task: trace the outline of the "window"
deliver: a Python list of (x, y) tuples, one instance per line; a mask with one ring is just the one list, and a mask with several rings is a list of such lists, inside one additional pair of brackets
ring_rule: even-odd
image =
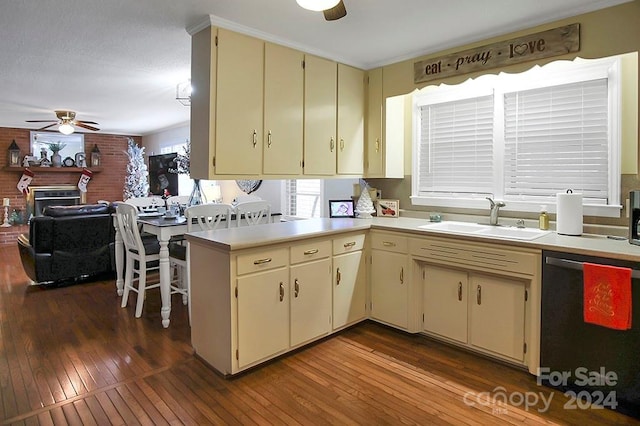
[(284, 182), (283, 215), (299, 218), (321, 217), (321, 208), (323, 204), (322, 197), (322, 181), (319, 179), (300, 179), (296, 180), (287, 180)]
[(570, 189), (584, 194), (585, 214), (618, 217), (620, 212), (619, 105), (620, 101), (619, 58), (609, 58), (598, 60), (559, 61), (518, 74), (487, 75), (455, 86), (430, 86), (414, 95), (414, 156), (412, 190), (413, 204), (449, 207), (487, 208), (487, 196), (506, 201), (506, 210), (536, 212), (544, 204), (554, 211), (556, 193)]

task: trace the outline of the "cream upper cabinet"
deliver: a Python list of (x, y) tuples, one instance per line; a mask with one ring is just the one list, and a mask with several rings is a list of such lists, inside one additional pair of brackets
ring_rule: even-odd
[(208, 27), (192, 35), (191, 80), (192, 89), (190, 115), (190, 139), (191, 143), (190, 174), (192, 178), (208, 179), (216, 173), (213, 164), (216, 143), (215, 138), (216, 95), (217, 69), (217, 52), (216, 43), (218, 28)]
[(363, 173), (364, 153), (364, 71), (342, 64), (338, 64), (337, 114), (337, 135), (338, 139), (337, 162), (337, 174), (356, 174), (360, 175)]
[(383, 165), (383, 67), (368, 71), (367, 82), (367, 124), (365, 136), (366, 166), (365, 172), (368, 177), (382, 177), (384, 172)]
[(336, 142), (337, 84), (337, 63), (329, 60), (305, 54), (304, 112), (304, 175), (334, 175), (336, 171), (336, 154), (337, 146)]
[(263, 150), (264, 156), (263, 171), (264, 175), (302, 175), (303, 143), (304, 74), (303, 64), (304, 56), (302, 52), (270, 43), (265, 43), (264, 83), (264, 125)]
[(216, 119), (216, 147), (215, 170), (216, 174), (243, 175), (259, 175), (262, 169), (263, 91), (264, 41), (255, 38), (218, 28)]

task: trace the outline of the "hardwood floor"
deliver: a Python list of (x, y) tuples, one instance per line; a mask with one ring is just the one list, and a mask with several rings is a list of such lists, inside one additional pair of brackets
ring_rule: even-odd
[[(29, 286), (14, 246), (1, 246), (0, 251), (0, 418), (2, 424), (117, 424), (454, 424), (487, 425), (510, 424), (640, 424), (637, 420), (609, 410), (594, 409), (570, 410), (562, 409), (566, 400), (561, 393), (536, 385), (535, 378), (527, 373), (450, 347), (421, 336), (408, 335), (370, 322), (362, 324), (232, 379), (224, 379), (205, 366), (192, 354), (186, 308), (178, 295), (172, 300), (171, 326), (166, 330), (161, 327), (159, 293), (148, 292), (142, 319), (135, 319), (133, 299), (126, 309), (120, 308), (113, 279), (53, 289)], [(507, 395), (541, 395), (552, 398), (550, 408), (542, 413), (542, 401), (526, 410), (523, 405), (491, 404), (500, 391)]]

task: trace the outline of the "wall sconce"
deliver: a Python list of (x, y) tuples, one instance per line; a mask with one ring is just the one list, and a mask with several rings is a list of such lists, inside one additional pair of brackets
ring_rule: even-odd
[(101, 164), (101, 155), (100, 151), (97, 146), (97, 144), (94, 144), (94, 146), (90, 154), (90, 157), (91, 167), (99, 167)]
[(176, 98), (182, 105), (186, 106), (190, 106), (192, 89), (191, 84), (191, 80), (189, 79), (186, 81), (178, 84), (176, 88)]
[(20, 166), (20, 149), (18, 145), (16, 143), (14, 139), (8, 149), (8, 165), (11, 166)]

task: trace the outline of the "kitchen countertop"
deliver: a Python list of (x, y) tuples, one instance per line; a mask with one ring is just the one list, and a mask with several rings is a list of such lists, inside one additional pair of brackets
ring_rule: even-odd
[(189, 233), (185, 237), (192, 243), (208, 245), (227, 251), (231, 251), (264, 246), (316, 237), (323, 237), (346, 232), (364, 231), (371, 229), (406, 232), (418, 236), (449, 237), (461, 240), (484, 242), (504, 245), (566, 252), (634, 261), (640, 262), (640, 246), (632, 245), (626, 240), (614, 240), (602, 235), (584, 234), (580, 236), (559, 235), (551, 231), (547, 235), (528, 241), (477, 235), (453, 233), (423, 229), (418, 226), (429, 224), (427, 219), (401, 218), (382, 218), (362, 219), (340, 218), (329, 219), (323, 218), (274, 223), (265, 225)]

